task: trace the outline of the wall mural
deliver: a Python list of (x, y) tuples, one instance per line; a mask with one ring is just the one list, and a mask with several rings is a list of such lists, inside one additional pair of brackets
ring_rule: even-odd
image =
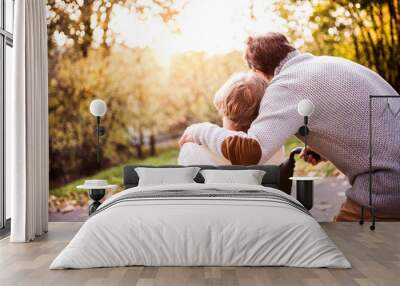
[[(84, 220), (87, 216), (88, 194), (75, 188), (86, 179), (105, 179), (111, 184), (121, 185), (122, 166), (126, 164), (176, 164), (179, 152), (178, 140), (187, 126), (197, 122), (223, 123), (214, 102), (214, 94), (232, 74), (249, 70), (242, 55), (248, 34), (272, 31), (284, 32), (299, 50), (311, 52), (317, 55), (326, 54), (344, 57), (360, 63), (376, 71), (398, 90), (400, 82), (395, 50), (388, 44), (399, 39), (390, 32), (393, 15), (385, 3), (360, 4), (355, 1), (281, 1), (243, 0), (233, 1), (175, 0), (157, 1), (109, 0), (81, 1), (47, 0), (48, 18), (50, 165), (50, 220)], [(344, 198), (344, 191), (349, 186), (344, 176), (329, 161), (313, 167), (299, 160), (295, 174), (325, 177), (319, 187), (323, 196), (316, 201), (315, 210), (319, 220), (331, 220)], [(102, 157), (99, 163), (97, 156), (96, 118), (89, 111), (90, 102), (101, 98), (107, 105), (107, 111), (100, 121), (106, 131), (101, 140)], [(285, 157), (294, 148), (303, 144), (293, 136), (284, 146)], [(386, 31), (383, 35), (376, 32), (381, 29)]]

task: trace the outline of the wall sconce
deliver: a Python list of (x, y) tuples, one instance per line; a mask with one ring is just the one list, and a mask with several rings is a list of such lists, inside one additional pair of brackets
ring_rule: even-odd
[[(316, 177), (290, 177), (291, 180), (296, 181), (296, 197), (309, 211), (313, 206), (313, 181), (319, 178)], [(297, 108), (300, 115), (304, 117), (304, 125), (299, 128), (298, 133), (305, 138), (304, 139), (305, 149), (307, 149), (307, 135), (309, 134), (308, 123), (308, 119), (314, 111), (314, 104), (309, 99), (304, 99), (299, 102)], [(304, 159), (307, 160), (307, 154), (312, 154), (312, 156), (318, 160), (320, 159), (320, 156), (314, 152), (309, 151), (304, 155)], [(294, 152), (298, 152), (296, 149)], [(291, 153), (291, 159), (293, 156)]]
[(96, 149), (97, 157), (97, 162), (100, 163), (101, 154), (100, 145), (100, 137), (104, 135), (106, 131), (105, 128), (100, 125), (101, 117), (104, 116), (107, 110), (107, 106), (105, 102), (100, 99), (96, 99), (91, 102), (90, 107), (90, 113), (96, 117), (96, 127), (97, 145)]
[(308, 121), (309, 115), (310, 117), (313, 112), (315, 107), (311, 100), (305, 99), (301, 100), (298, 104), (298, 113), (302, 116), (304, 117), (304, 124), (303, 126), (299, 128), (299, 134), (304, 137), (305, 150), (307, 147), (307, 136), (309, 133), (308, 125)]

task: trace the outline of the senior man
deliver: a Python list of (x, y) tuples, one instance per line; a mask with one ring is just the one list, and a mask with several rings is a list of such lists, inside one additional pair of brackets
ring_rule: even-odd
[[(180, 141), (181, 146), (187, 142), (202, 144), (236, 164), (249, 165), (268, 160), (292, 135), (296, 135), (303, 122), (297, 111), (297, 103), (303, 99), (309, 99), (315, 104), (315, 110), (309, 124), (310, 131), (308, 142), (310, 148), (331, 162), (348, 177), (351, 187), (346, 193), (346, 200), (336, 217), (337, 221), (359, 220), (360, 206), (368, 204), (368, 140), (368, 117), (369, 95), (399, 95), (380, 75), (365, 67), (343, 58), (327, 56), (315, 56), (311, 54), (298, 52), (288, 41), (285, 36), (279, 33), (268, 33), (248, 39), (245, 57), (250, 68), (270, 83), (260, 105), (259, 115), (253, 123), (247, 133), (231, 131), (210, 123), (195, 124), (187, 128)], [(378, 219), (396, 219), (400, 217), (400, 123), (387, 113), (379, 119), (383, 127), (374, 137), (373, 192), (373, 200)], [(386, 100), (376, 101), (374, 120), (378, 120), (376, 115), (385, 109)], [(319, 162), (314, 157), (304, 154), (308, 162), (315, 164)], [(371, 215), (367, 211), (366, 218)]]

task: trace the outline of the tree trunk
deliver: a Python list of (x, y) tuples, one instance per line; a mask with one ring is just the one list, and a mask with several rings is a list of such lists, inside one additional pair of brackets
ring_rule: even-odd
[(151, 156), (155, 156), (156, 154), (156, 142), (155, 135), (152, 133), (151, 132), (150, 139), (150, 143), (149, 141), (150, 147), (150, 154)]
[(143, 148), (143, 133), (140, 129), (139, 134), (139, 136), (138, 141), (136, 146), (137, 154), (137, 158), (142, 159), (144, 158), (143, 150), (142, 146)]
[(81, 10), (81, 14), (80, 21), (84, 27), (84, 31), (85, 33), (83, 37), (82, 42), (80, 45), (80, 48), (82, 52), (83, 57), (87, 57), (88, 53), (88, 51), (92, 43), (93, 31), (92, 27), (91, 26), (91, 19), (93, 11), (93, 6), (94, 0), (85, 0)]

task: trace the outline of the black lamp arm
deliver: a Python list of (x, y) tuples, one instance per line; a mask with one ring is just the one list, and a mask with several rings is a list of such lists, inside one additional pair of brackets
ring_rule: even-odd
[(105, 135), (106, 129), (100, 125), (101, 123), (101, 118), (100, 116), (96, 116), (96, 130), (97, 144), (96, 148), (97, 158), (97, 162), (100, 163), (101, 158), (100, 141), (100, 137)]
[[(308, 120), (308, 116), (304, 116), (304, 125), (299, 128), (298, 133), (302, 136), (304, 137), (305, 148), (308, 148), (308, 143), (307, 136), (309, 135)], [(311, 156), (318, 161), (322, 160), (321, 159), (321, 156), (315, 152), (309, 149), (306, 155), (307, 156)], [(293, 149), (292, 153), (294, 151)], [(292, 157), (292, 154), (291, 155)]]
[(98, 115), (96, 118), (96, 135), (99, 137), (104, 136), (106, 131), (106, 129), (102, 126), (100, 124), (100, 118)]
[(307, 135), (309, 134), (308, 123), (308, 116), (304, 116), (304, 125), (299, 128), (298, 133), (302, 136), (304, 137), (304, 141), (305, 147), (306, 149), (308, 146)]
[(308, 116), (304, 116), (304, 125), (300, 127), (298, 131), (301, 136), (305, 137), (309, 134), (308, 123)]

